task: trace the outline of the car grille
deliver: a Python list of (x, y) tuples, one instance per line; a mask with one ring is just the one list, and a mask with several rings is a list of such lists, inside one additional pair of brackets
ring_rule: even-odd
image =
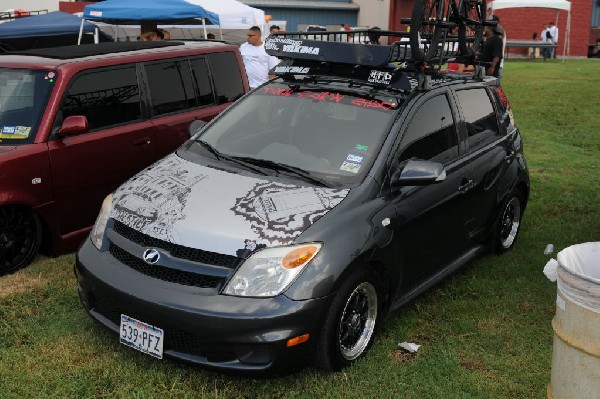
[(122, 223), (115, 220), (113, 230), (125, 238), (139, 245), (147, 247), (160, 248), (166, 250), (174, 257), (200, 263), (235, 268), (238, 264), (240, 259), (234, 256), (221, 254), (187, 247), (175, 244), (146, 235), (129, 227)]
[[(145, 275), (158, 279), (182, 285), (204, 288), (219, 289), (224, 282), (224, 278), (218, 277), (156, 265), (151, 265), (110, 241), (109, 246), (109, 252), (112, 256), (123, 264)], [(182, 246), (151, 237), (141, 233), (115, 220), (113, 231), (140, 246), (158, 248), (167, 251), (173, 256), (185, 261), (200, 263), (211, 266), (230, 267), (233, 271), (242, 260), (236, 257)]]
[(133, 255), (111, 243), (109, 247), (109, 253), (122, 263), (139, 272), (151, 277), (183, 285), (193, 286), (201, 288), (217, 288), (222, 280), (221, 278), (203, 275), (155, 265), (151, 265), (145, 262), (141, 259)]

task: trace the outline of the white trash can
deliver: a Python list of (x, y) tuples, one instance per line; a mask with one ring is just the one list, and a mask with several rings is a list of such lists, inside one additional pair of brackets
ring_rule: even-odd
[(559, 252), (556, 260), (549, 261), (544, 271), (549, 276), (555, 268), (557, 284), (556, 313), (552, 321), (552, 325), (554, 332), (551, 380), (547, 388), (547, 399), (600, 399), (600, 242), (591, 242), (571, 246)]

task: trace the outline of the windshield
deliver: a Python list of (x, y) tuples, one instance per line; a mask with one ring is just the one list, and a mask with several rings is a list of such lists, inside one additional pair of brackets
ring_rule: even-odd
[(16, 69), (0, 68), (0, 145), (19, 145), (33, 142), (36, 133), (50, 93), (52, 89), (55, 76), (55, 72), (30, 70), (26, 69)]
[(281, 173), (290, 173), (291, 167), (307, 172), (311, 176), (336, 186), (359, 183), (367, 173), (384, 140), (401, 101), (397, 97), (364, 96), (345, 90), (324, 90), (322, 85), (318, 88), (271, 84), (261, 88), (238, 103), (209, 127), (197, 140), (196, 145), (190, 145), (187, 151), (207, 153), (207, 144), (223, 157), (231, 157)]

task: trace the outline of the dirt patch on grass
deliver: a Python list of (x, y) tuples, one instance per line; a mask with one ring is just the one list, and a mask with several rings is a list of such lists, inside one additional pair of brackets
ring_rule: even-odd
[(44, 286), (48, 280), (40, 275), (34, 276), (21, 273), (17, 273), (11, 275), (0, 277), (0, 298), (7, 297), (16, 294), (21, 293)]
[(409, 362), (416, 358), (417, 354), (415, 353), (410, 353), (402, 349), (397, 349), (390, 352), (389, 351), (388, 357), (392, 363), (398, 365)]
[(461, 366), (469, 370), (485, 370), (487, 369), (481, 361), (477, 360), (464, 360), (460, 362)]
[(517, 308), (520, 313), (530, 313), (534, 311), (535, 311), (535, 309), (533, 305), (527, 302), (517, 303)]
[(502, 332), (505, 328), (505, 323), (501, 320), (491, 318), (489, 319), (485, 319), (479, 320), (477, 324), (477, 328), (489, 334), (497, 334)]

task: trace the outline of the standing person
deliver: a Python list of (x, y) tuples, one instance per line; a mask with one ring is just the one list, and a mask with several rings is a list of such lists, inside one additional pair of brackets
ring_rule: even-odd
[[(529, 48), (528, 49), (528, 57), (531, 58), (539, 58), (539, 48), (537, 47), (531, 47)], [(538, 39), (538, 34), (537, 32), (533, 32), (532, 37), (532, 41), (537, 41)]]
[(503, 72), (504, 59), (503, 57), (505, 53), (506, 47), (506, 33), (504, 29), (500, 24), (500, 19), (496, 14), (491, 14), (489, 19), (497, 22), (495, 29), (496, 34), (502, 38), (502, 58), (500, 62), (498, 74), (498, 83), (500, 83)]
[[(542, 32), (542, 38), (541, 36), (542, 43), (549, 44), (553, 44), (551, 32), (548, 25), (546, 25), (546, 27)], [(551, 58), (553, 53), (551, 47), (544, 47), (542, 51), (542, 56), (543, 54), (544, 62), (547, 58)]]
[(240, 45), (240, 51), (244, 64), (249, 82), (249, 86), (253, 89), (264, 83), (274, 76), (269, 76), (269, 71), (278, 64), (279, 60), (275, 57), (268, 55), (265, 50), (261, 35), (261, 29), (257, 26), (252, 26), (247, 33), (247, 42)]
[(486, 75), (498, 78), (499, 76), (500, 63), (503, 57), (502, 48), (502, 39), (496, 32), (494, 27), (485, 26), (484, 34), (486, 39), (482, 47), (482, 54), (481, 61), (491, 63), (491, 65), (486, 68)]
[[(558, 27), (551, 20), (548, 25), (548, 29), (550, 33), (553, 44), (558, 44)], [(550, 48), (550, 53), (552, 58), (556, 58), (556, 52), (554, 48)]]
[[(344, 42), (347, 41), (347, 35), (340, 34), (339, 36), (339, 40), (340, 42)], [(342, 24), (344, 23), (340, 24), (340, 28), (339, 30), (340, 32), (344, 32), (346, 31), (345, 26), (348, 24)]]
[(270, 26), (269, 30), (270, 34), (276, 33), (281, 31), (280, 27), (277, 25), (274, 25)]

